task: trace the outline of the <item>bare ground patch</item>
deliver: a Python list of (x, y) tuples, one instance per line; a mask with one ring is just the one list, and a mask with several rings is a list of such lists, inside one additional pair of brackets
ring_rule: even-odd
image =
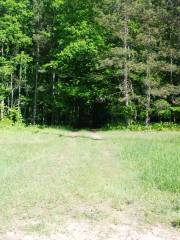
[(50, 236), (36, 235), (28, 235), (23, 232), (17, 230), (12, 232), (9, 232), (5, 234), (0, 236), (0, 240), (180, 240), (180, 232), (173, 229), (169, 229), (164, 226), (160, 225), (154, 226), (146, 226), (146, 227), (130, 225), (131, 224), (121, 224), (123, 223), (117, 225), (113, 224), (108, 225), (104, 224), (95, 224), (91, 222), (83, 221), (76, 221), (73, 219), (60, 226), (59, 227), (59, 231), (54, 234)]
[[(148, 225), (141, 221), (141, 212), (135, 211), (136, 207), (134, 205), (130, 205), (123, 210), (117, 210), (110, 207), (108, 203), (106, 204), (101, 204), (98, 206), (78, 205), (72, 214), (71, 217), (67, 217), (67, 219), (57, 226), (52, 226), (52, 228), (56, 229), (54, 233), (49, 234), (35, 233), (28, 233), (27, 231), (19, 230), (26, 226), (27, 222), (19, 222), (16, 228), (11, 231), (4, 234), (0, 235), (0, 240), (180, 240), (180, 231), (177, 229), (171, 228), (165, 225), (160, 224), (154, 225)], [(35, 229), (40, 223), (37, 221), (31, 221), (31, 225), (34, 225)], [(77, 215), (81, 215), (80, 219)]]

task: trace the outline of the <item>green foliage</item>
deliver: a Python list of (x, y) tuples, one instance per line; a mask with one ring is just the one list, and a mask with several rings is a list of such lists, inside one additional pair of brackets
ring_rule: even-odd
[(178, 106), (176, 107), (171, 107), (172, 112), (179, 113), (180, 113), (180, 107)]
[(4, 117), (6, 118), (2, 118), (4, 119), (0, 121), (0, 128), (2, 128), (7, 127), (5, 128), (12, 126), (13, 126), (14, 123), (13, 120), (10, 119), (10, 118)]
[(136, 110), (135, 105), (131, 104), (127, 106), (123, 106), (121, 109), (121, 113), (123, 117), (129, 117), (131, 120), (133, 118)]
[(176, 3), (170, 6), (166, 1), (157, 1), (108, 0), (104, 1), (86, 0), (0, 0), (0, 92), (1, 118), (6, 117), (6, 109), (18, 109), (22, 114), (23, 121), (27, 123), (50, 124), (56, 125), (60, 124), (84, 127), (99, 127), (109, 122), (119, 122), (128, 124), (146, 122), (147, 126), (151, 122), (169, 121), (180, 122), (179, 105), (180, 88), (179, 83), (180, 72), (179, 67), (180, 63), (179, 38), (179, 9)]
[(166, 100), (162, 99), (160, 100), (158, 100), (154, 103), (155, 111), (156, 114), (161, 117), (170, 117), (171, 113), (171, 106)]
[[(5, 125), (15, 125), (13, 124), (19, 125), (23, 124), (23, 117), (19, 109), (14, 107), (15, 108), (11, 108), (3, 107), (4, 113), (4, 117), (0, 122), (0, 124), (4, 126)], [(2, 106), (1, 105), (0, 110), (2, 110)]]
[(9, 109), (8, 110), (8, 117), (14, 122), (12, 123), (21, 124), (23, 123), (23, 117), (19, 109), (17, 108), (11, 108)]
[(180, 124), (176, 124), (171, 122), (162, 122), (158, 123), (153, 123), (147, 126), (146, 126), (142, 124), (133, 123), (128, 126), (125, 126), (127, 125), (120, 123), (116, 123), (108, 124), (102, 129), (111, 130), (122, 130), (139, 131), (154, 131), (152, 130), (159, 131), (176, 130), (180, 130)]

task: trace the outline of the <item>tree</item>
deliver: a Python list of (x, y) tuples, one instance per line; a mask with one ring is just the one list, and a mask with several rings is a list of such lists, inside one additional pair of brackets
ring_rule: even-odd
[[(178, 1), (170, 0), (155, 1), (151, 0), (107, 0), (103, 1), (87, 0), (0, 0), (0, 118), (10, 117), (17, 120), (21, 113), (25, 123), (42, 124), (64, 124), (79, 127), (99, 127), (108, 122), (129, 124), (143, 121), (146, 125), (154, 121), (179, 121), (179, 82), (180, 72), (179, 67), (180, 63), (179, 38), (180, 34), (179, 27), (180, 18)], [(166, 118), (162, 116), (168, 105), (168, 114), (171, 113), (171, 118)]]

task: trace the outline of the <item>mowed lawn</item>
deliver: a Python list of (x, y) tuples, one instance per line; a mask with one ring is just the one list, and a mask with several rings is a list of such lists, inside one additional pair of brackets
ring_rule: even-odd
[(112, 131), (92, 133), (87, 131), (80, 131), (76, 133), (59, 129), (40, 129), (36, 128), (18, 129), (11, 129), (0, 129), (0, 231), (6, 231), (17, 227), (27, 231), (49, 231), (49, 225), (54, 228), (67, 219), (74, 218), (100, 222), (106, 220), (113, 223), (118, 222), (118, 218), (111, 217), (111, 210), (124, 211), (128, 209), (139, 216), (142, 222), (163, 222), (176, 226), (180, 225), (180, 132), (175, 131), (169, 132), (146, 132)]

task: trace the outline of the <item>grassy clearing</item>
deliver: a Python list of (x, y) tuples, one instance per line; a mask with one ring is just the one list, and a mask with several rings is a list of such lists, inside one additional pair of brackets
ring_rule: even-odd
[(13, 227), (19, 227), (27, 231), (48, 232), (64, 221), (68, 218), (83, 218), (95, 221), (100, 221), (106, 219), (109, 221), (118, 221), (111, 218), (111, 209), (122, 210), (130, 206), (136, 212), (145, 220), (152, 221), (160, 221), (172, 224), (177, 227), (180, 220), (180, 154), (178, 149), (180, 141), (180, 132), (122, 132), (118, 131), (98, 132), (98, 134), (104, 137), (104, 140), (98, 141), (92, 139), (89, 132), (85, 131), (80, 131), (77, 137), (72, 137), (70, 132), (64, 130), (52, 129), (43, 129), (31, 128), (18, 130), (13, 128), (11, 129), (0, 129), (0, 207), (1, 211), (0, 218), (0, 230), (4, 231)]

